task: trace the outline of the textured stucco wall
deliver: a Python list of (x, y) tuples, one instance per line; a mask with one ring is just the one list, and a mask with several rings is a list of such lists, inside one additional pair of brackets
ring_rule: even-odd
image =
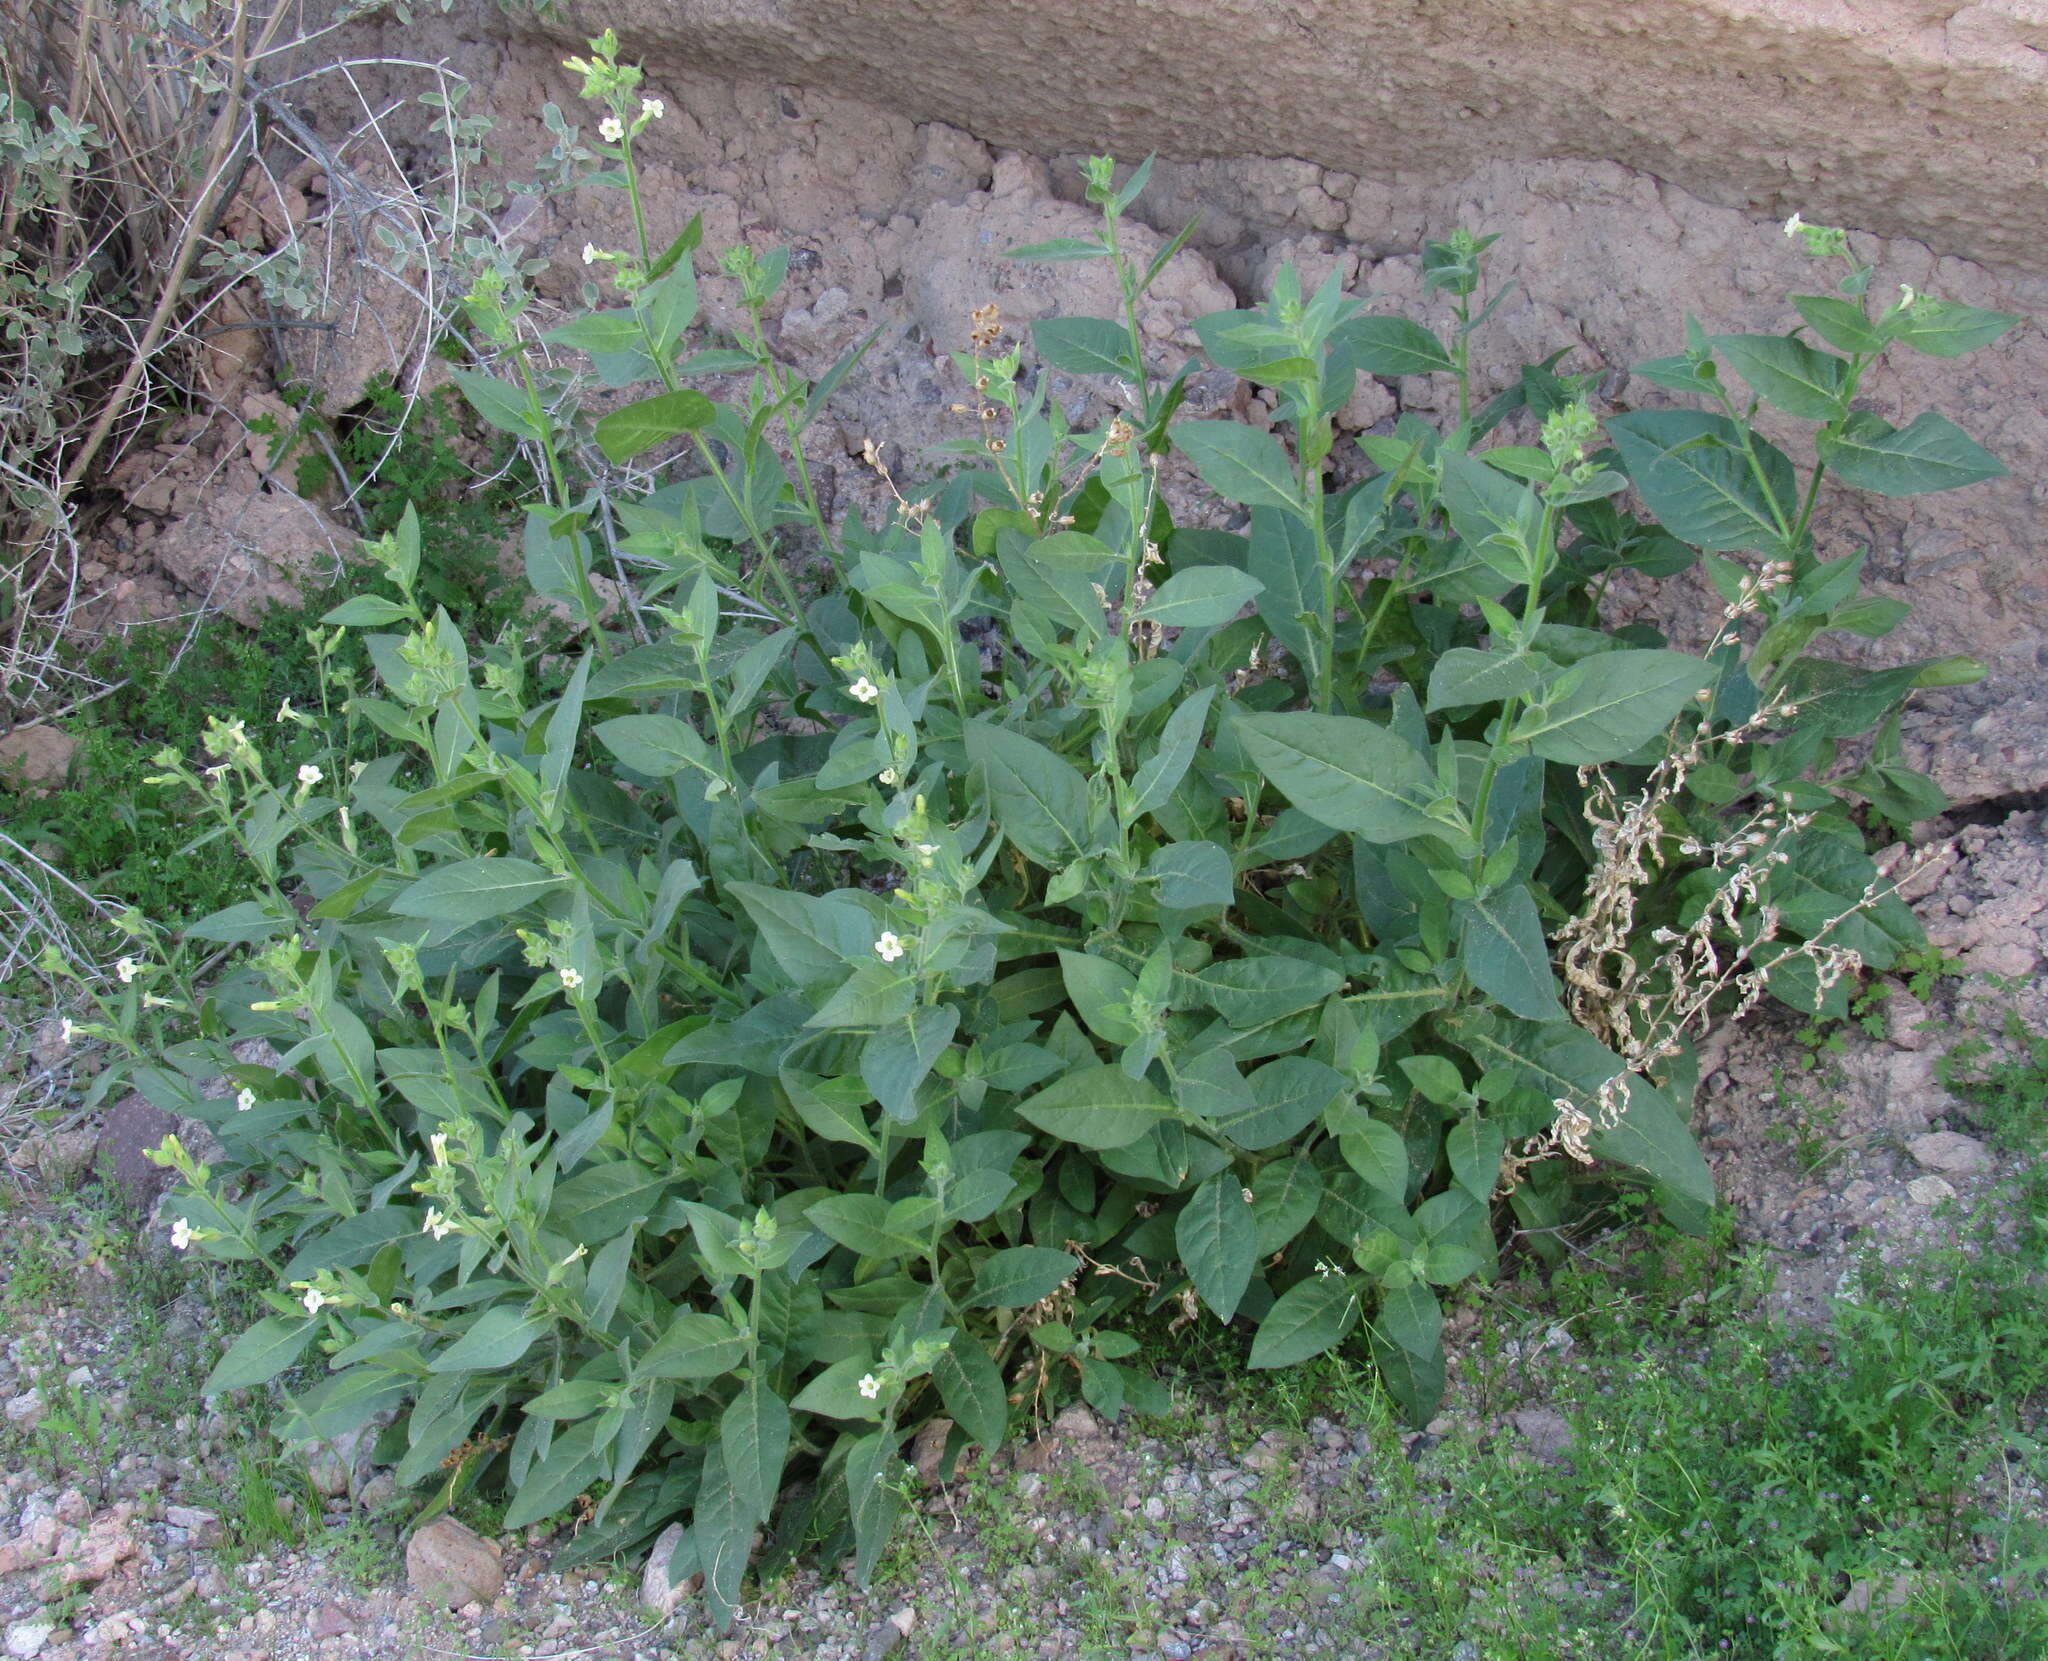
[(1651, 173), (1716, 203), (1924, 239), (1936, 252), (2040, 268), (2048, 251), (2048, 0), (1332, 0), (749, 0), (572, 0), (564, 37), (610, 24), (651, 65), (770, 78), (855, 96), (919, 120), (943, 120), (993, 143), (1046, 153), (1108, 147), (1123, 155), (1295, 157), (1391, 184), (1443, 183), (1489, 160), (1609, 160)]

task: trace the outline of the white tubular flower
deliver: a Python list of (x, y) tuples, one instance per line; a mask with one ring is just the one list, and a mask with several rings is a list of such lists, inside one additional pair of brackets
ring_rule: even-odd
[(297, 770), (297, 778), (300, 785), (309, 789), (321, 783), (325, 776), (321, 768), (314, 764), (308, 763), (300, 766)]
[(182, 1216), (175, 1220), (170, 1232), (170, 1240), (174, 1249), (182, 1251), (188, 1249), (193, 1240), (193, 1231), (188, 1221)]
[(643, 98), (641, 104), (641, 113), (643, 118), (651, 121), (665, 117), (665, 104), (660, 98)]
[(564, 990), (573, 991), (583, 986), (584, 978), (580, 972), (568, 966), (564, 966), (558, 972)]
[(124, 984), (133, 983), (139, 971), (139, 967), (133, 958), (125, 956), (117, 960), (115, 967), (116, 976)]
[(617, 143), (624, 138), (624, 128), (622, 123), (616, 116), (606, 116), (599, 124), (600, 135), (606, 142)]
[(1804, 228), (1805, 224), (1800, 214), (1795, 211), (1784, 223), (1783, 229), (1786, 236), (1791, 237), (1795, 236)]
[(438, 1208), (428, 1208), (421, 1232), (430, 1234), (437, 1241), (445, 1239), (448, 1234), (455, 1231), (457, 1225), (443, 1214)]
[(595, 263), (599, 257), (600, 252), (594, 243), (586, 241), (582, 251), (582, 261), (587, 265)]
[(302, 1301), (309, 1315), (317, 1315), (331, 1300), (316, 1287), (309, 1286)]
[(257, 1104), (257, 1097), (252, 1088), (244, 1087), (238, 1093), (235, 1099), (236, 1111), (245, 1112), (252, 1110)]
[(79, 1029), (67, 1016), (61, 1019), (60, 1036), (60, 1041), (63, 1046), (68, 1047), (73, 1043), (78, 1033)]
[(1900, 284), (1900, 308), (1911, 308), (1916, 304), (1919, 297), (1911, 284)]
[(866, 704), (875, 702), (880, 697), (880, 689), (871, 681), (863, 675), (848, 687), (849, 695), (859, 702)]
[(896, 933), (884, 931), (878, 939), (874, 949), (884, 962), (893, 962), (904, 956), (906, 951), (906, 944)]
[(445, 1165), (447, 1161), (447, 1135), (442, 1132), (435, 1132), (430, 1134), (429, 1140), (432, 1160), (435, 1165)]
[(892, 766), (883, 769), (879, 775), (879, 780), (882, 784), (893, 787), (901, 784), (902, 776), (898, 768)]
[(282, 723), (294, 719), (296, 713), (292, 708), (289, 698), (285, 698), (280, 704), (273, 723)]
[(881, 1392), (881, 1383), (873, 1374), (866, 1374), (858, 1381), (858, 1390), (862, 1397), (870, 1400), (878, 1398)]

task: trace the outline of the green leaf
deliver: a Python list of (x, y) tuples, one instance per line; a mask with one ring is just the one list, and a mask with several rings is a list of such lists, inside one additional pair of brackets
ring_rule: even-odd
[(1811, 295), (1792, 295), (1790, 300), (1803, 319), (1821, 338), (1842, 351), (1867, 354), (1882, 350), (1887, 339), (1870, 320), (1862, 307), (1840, 297)]
[(1334, 1348), (1351, 1330), (1359, 1317), (1359, 1300), (1347, 1275), (1317, 1271), (1279, 1296), (1260, 1323), (1247, 1364), (1254, 1369), (1269, 1369), (1297, 1364)]
[(1129, 1016), (1129, 1003), (1136, 989), (1136, 977), (1129, 971), (1096, 955), (1061, 950), (1059, 954), (1062, 976), (1070, 999), (1088, 1029), (1109, 1043), (1121, 1047), (1136, 1043), (1141, 1035)]
[(563, 1510), (604, 1471), (604, 1462), (595, 1440), (602, 1421), (592, 1420), (575, 1425), (555, 1439), (545, 1459), (527, 1474), (505, 1514), (504, 1528), (523, 1528)]
[(1263, 592), (1263, 583), (1251, 575), (1224, 565), (1190, 567), (1168, 578), (1143, 605), (1137, 614), (1147, 621), (1164, 627), (1187, 628), (1218, 626), (1232, 620), (1243, 607)]
[(1538, 654), (1458, 647), (1445, 651), (1432, 668), (1428, 684), (1426, 709), (1429, 713), (1530, 695), (1541, 690), (1553, 668), (1549, 659)]
[(523, 440), (538, 441), (543, 435), (533, 422), (531, 407), (525, 390), (492, 375), (452, 367), (448, 373), (466, 400), (488, 424)]
[(860, 1381), (872, 1373), (872, 1358), (868, 1353), (843, 1358), (812, 1378), (793, 1399), (791, 1405), (794, 1411), (819, 1414), (840, 1420), (878, 1422), (883, 1414), (879, 1396), (871, 1398), (861, 1392)]
[(1217, 1128), (1243, 1148), (1258, 1151), (1287, 1141), (1317, 1119), (1349, 1089), (1345, 1078), (1324, 1063), (1304, 1057), (1292, 1056), (1275, 1060), (1249, 1074), (1247, 1081), (1254, 1104), (1242, 1113), (1220, 1121)]
[(1192, 460), (1205, 483), (1225, 499), (1253, 507), (1271, 507), (1300, 518), (1302, 512), (1297, 483), (1286, 451), (1275, 436), (1227, 419), (1181, 422), (1170, 429), (1176, 446)]
[(1032, 342), (1041, 358), (1052, 367), (1069, 373), (1110, 375), (1124, 380), (1136, 379), (1137, 371), (1131, 360), (1130, 337), (1123, 326), (1105, 319), (1090, 317), (1052, 317), (1031, 322)]
[(855, 1537), (855, 1582), (865, 1588), (895, 1526), (904, 1501), (900, 1490), (904, 1475), (896, 1451), (899, 1432), (885, 1428), (860, 1439), (848, 1452), (845, 1467), (849, 1506)]
[(1089, 851), (1083, 840), (1089, 811), (1087, 783), (1073, 766), (1031, 738), (983, 719), (968, 723), (965, 733), (969, 761), (982, 769), (989, 787), (991, 812), (1002, 833), (1029, 858), (1044, 866), (1058, 868)]
[(341, 1372), (294, 1403), (281, 1428), (282, 1438), (289, 1441), (331, 1440), (365, 1426), (383, 1409), (394, 1405), (417, 1389), (417, 1381), (373, 1365), (358, 1365)]
[(892, 1232), (889, 1226), (890, 1203), (884, 1198), (875, 1194), (849, 1193), (832, 1196), (808, 1207), (804, 1215), (820, 1231), (864, 1257), (883, 1259), (915, 1254), (923, 1250), (921, 1240)]
[(1172, 1105), (1149, 1081), (1128, 1078), (1118, 1066), (1098, 1065), (1070, 1072), (1016, 1107), (1020, 1117), (1061, 1140), (1098, 1151), (1129, 1146), (1172, 1112)]
[(1397, 1130), (1382, 1121), (1366, 1118), (1339, 1138), (1340, 1150), (1351, 1169), (1373, 1189), (1398, 1201), (1406, 1196), (1409, 1173), (1409, 1162), (1405, 1143)]
[(1444, 1355), (1440, 1346), (1428, 1355), (1419, 1355), (1391, 1342), (1374, 1330), (1371, 1334), (1371, 1346), (1376, 1369), (1410, 1425), (1420, 1429), (1435, 1417), (1444, 1395), (1446, 1381)]
[(722, 1377), (745, 1360), (749, 1351), (748, 1338), (719, 1316), (684, 1309), (676, 1313), (666, 1329), (641, 1358), (634, 1369), (636, 1376), (671, 1379), (706, 1380)]
[(1454, 908), (1460, 927), (1459, 963), (1476, 987), (1516, 1015), (1534, 1021), (1562, 1019), (1563, 1013), (1535, 900), (1525, 883), (1495, 893), (1461, 902)]
[(1664, 1093), (1636, 1075), (1628, 1081), (1628, 1104), (1619, 1122), (1611, 1129), (1597, 1130), (1586, 1138), (1588, 1147), (1596, 1156), (1637, 1170), (1684, 1200), (1709, 1208), (1716, 1202), (1712, 1176), (1684, 1117)]
[(1426, 1356), (1440, 1352), (1443, 1320), (1441, 1309), (1434, 1295), (1422, 1283), (1410, 1281), (1406, 1285), (1384, 1291), (1374, 1325), (1379, 1334), (1411, 1355)]
[(1922, 296), (1886, 326), (1891, 339), (1925, 355), (1952, 359), (1994, 342), (2022, 320), (2015, 315)]
[(720, 1418), (720, 1439), (728, 1480), (740, 1507), (753, 1523), (765, 1520), (773, 1506), (791, 1440), (791, 1419), (788, 1407), (758, 1373), (744, 1383)]
[(1266, 775), (1292, 803), (1324, 824), (1376, 843), (1394, 842), (1447, 829), (1427, 811), (1441, 792), (1434, 770), (1424, 757), (1389, 729), (1359, 718), (1301, 713), (1255, 714), (1234, 706), (1230, 718)]
[(1847, 391), (1847, 362), (1840, 357), (1819, 351), (1790, 336), (1744, 334), (1711, 336), (1711, 343), (1762, 399), (1785, 412), (1804, 419), (1828, 421), (1841, 414)]
[(957, 1333), (935, 1362), (931, 1373), (948, 1414), (987, 1451), (1000, 1447), (1006, 1438), (1008, 1425), (1007, 1394), (1001, 1374), (979, 1343), (964, 1333)]
[(525, 1403), (522, 1410), (530, 1416), (559, 1420), (578, 1420), (596, 1412), (605, 1405), (615, 1387), (594, 1379), (577, 1379), (564, 1382)]
[(750, 1551), (755, 1522), (747, 1514), (727, 1476), (722, 1448), (714, 1442), (706, 1453), (692, 1520), (692, 1543), (704, 1576), (704, 1596), (714, 1627), (721, 1632), (729, 1627), (736, 1612), (739, 1590)]
[(1226, 1323), (1232, 1319), (1254, 1272), (1257, 1252), (1257, 1224), (1237, 1174), (1227, 1169), (1207, 1179), (1184, 1204), (1176, 1220), (1175, 1237), (1177, 1251), (1201, 1299)]
[(1057, 262), (1108, 258), (1111, 250), (1097, 238), (1057, 238), (1036, 243), (1016, 246), (1005, 251), (1005, 258)]
[(760, 933), (760, 940), (786, 975), (799, 987), (844, 977), (849, 967), (870, 962), (877, 935), (873, 918), (861, 904), (840, 894), (808, 895), (796, 890), (735, 881), (725, 884), (725, 891), (738, 900)]
[(599, 418), (593, 433), (601, 451), (616, 465), (684, 433), (699, 431), (713, 423), (717, 409), (705, 395), (687, 388), (655, 395)]
[(1837, 433), (1819, 433), (1816, 446), (1820, 460), (1846, 484), (1887, 496), (1899, 497), (1938, 492), (2008, 475), (2009, 470), (1945, 417), (1925, 411), (1903, 429), (1895, 429), (1869, 411), (1855, 411)]
[(1146, 865), (1145, 877), (1157, 883), (1161, 904), (1177, 910), (1222, 910), (1232, 903), (1235, 892), (1235, 868), (1229, 852), (1215, 842), (1200, 841), (1172, 843), (1158, 849)]
[(1162, 728), (1156, 750), (1138, 769), (1132, 779), (1129, 810), (1133, 820), (1164, 805), (1188, 771), (1199, 746), (1209, 708), (1217, 689), (1213, 684), (1180, 701)]
[(1308, 1225), (1323, 1197), (1324, 1180), (1320, 1170), (1305, 1154), (1271, 1161), (1261, 1166), (1253, 1180), (1252, 1209), (1256, 1233), (1255, 1252), (1264, 1259), (1286, 1246)]
[(1393, 377), (1454, 371), (1455, 362), (1433, 333), (1411, 320), (1395, 317), (1359, 317), (1341, 326), (1340, 338), (1351, 350), (1360, 372), (1375, 376)]
[(1725, 417), (1698, 411), (1644, 411), (1608, 418), (1607, 429), (1631, 478), (1652, 513), (1673, 536), (1706, 550), (1760, 549), (1774, 554), (1785, 552), (1783, 527), (1793, 523), (1798, 513), (1798, 484), (1789, 458), (1760, 438), (1750, 438), (1768, 491), (1742, 449), (1743, 432)]
[(407, 608), (397, 602), (374, 595), (361, 595), (353, 598), (326, 613), (320, 620), (323, 626), (378, 626), (407, 620), (411, 615)]
[(980, 1263), (966, 1307), (1026, 1308), (1039, 1302), (1070, 1280), (1081, 1267), (1080, 1260), (1065, 1252), (1041, 1246), (1022, 1246), (996, 1251)]
[(318, 1329), (324, 1329), (324, 1322), (272, 1316), (261, 1321), (240, 1335), (215, 1365), (202, 1387), (203, 1396), (262, 1384), (284, 1372), (297, 1361)]
[(898, 1121), (908, 1122), (914, 1115), (914, 1093), (951, 1042), (961, 1020), (958, 1009), (950, 1005), (920, 1005), (907, 1018), (879, 1027), (862, 1046), (859, 1074), (885, 1112)]
[(1500, 1163), (1508, 1142), (1502, 1128), (1475, 1113), (1468, 1115), (1451, 1128), (1446, 1137), (1446, 1151), (1455, 1180), (1471, 1197), (1482, 1205), (1489, 1203), (1500, 1176)]
[(526, 859), (509, 856), (472, 858), (438, 865), (393, 896), (390, 908), (401, 915), (419, 917), (465, 926), (501, 919), (561, 888), (567, 880)]
[(1525, 582), (1537, 555), (1544, 512), (1533, 490), (1487, 463), (1485, 457), (1446, 451), (1441, 460), (1441, 498), (1459, 536), (1496, 572), (1510, 582)]
[(1233, 1027), (1245, 1028), (1262, 1025), (1319, 1003), (1344, 985), (1340, 972), (1308, 959), (1271, 954), (1227, 960), (1204, 967), (1196, 976), (1205, 1001)]
[(1596, 765), (1628, 757), (1666, 729), (1675, 717), (1713, 677), (1711, 665), (1689, 655), (1659, 650), (1625, 650), (1594, 655), (1571, 667), (1552, 684), (1541, 702), (1526, 709), (1511, 734), (1511, 742), (1528, 745), (1537, 756), (1569, 765)]
[(429, 1371), (436, 1373), (493, 1370), (512, 1366), (539, 1338), (554, 1329), (555, 1321), (551, 1315), (528, 1316), (515, 1304), (501, 1304), (486, 1310), (470, 1328), (451, 1345), (435, 1354), (428, 1363)]
[(652, 778), (665, 778), (690, 768), (714, 769), (708, 745), (689, 724), (675, 717), (659, 714), (637, 714), (618, 717), (599, 723), (591, 730), (623, 764)]

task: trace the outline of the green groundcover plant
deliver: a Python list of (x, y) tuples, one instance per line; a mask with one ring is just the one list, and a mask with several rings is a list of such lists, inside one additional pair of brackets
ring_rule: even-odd
[[(1426, 250), (1426, 288), (1449, 301), (1449, 336), (1281, 271), (1264, 305), (1199, 320), (1206, 357), (1279, 395), (1275, 428), (1176, 418), (1189, 371), (1156, 376), (1135, 321), (1150, 279), (1117, 240), (1146, 172), (1087, 164), (1101, 235), (1013, 251), (1020, 259), (1109, 261), (1126, 300), (1121, 319), (1052, 318), (1029, 331), (1038, 362), (1131, 388), (1123, 415), (1075, 432), (988, 308), (959, 363), (977, 429), (882, 528), (828, 522), (809, 481), (804, 432), (858, 351), (813, 386), (775, 361), (762, 327), (784, 260), (731, 251), (749, 325), (720, 344), (696, 336), (695, 225), (664, 249), (640, 216), (633, 142), (662, 112), (605, 38), (576, 67), (604, 112), (594, 150), (551, 113), (566, 150), (633, 197), (637, 246), (585, 252), (611, 292), (534, 340), (521, 290), (487, 277), (470, 299), (469, 403), (537, 457), (525, 542), (532, 582), (595, 625), (559, 696), (537, 699), (516, 642), (472, 648), (424, 601), (414, 520), (369, 546), (398, 599), (359, 595), (326, 621), (360, 633), (380, 682), (320, 723), (332, 754), (272, 779), (238, 721), (162, 764), (245, 855), (254, 896), (191, 931), (251, 951), (195, 1004), (200, 1037), (135, 1057), (136, 1082), (213, 1130), (208, 1163), (173, 1142), (177, 1245), (275, 1271), (274, 1311), (224, 1356), (210, 1389), (280, 1384), (288, 1438), (330, 1437), (387, 1417), (383, 1451), (443, 1506), (480, 1480), (508, 1497), (508, 1527), (576, 1511), (583, 1555), (621, 1551), (686, 1518), (673, 1568), (728, 1622), (756, 1543), (850, 1552), (865, 1577), (904, 1503), (906, 1438), (939, 1417), (957, 1453), (1078, 1395), (1109, 1416), (1167, 1406), (1136, 1336), (1156, 1313), (1239, 1323), (1253, 1368), (1288, 1367), (1357, 1337), (1404, 1412), (1426, 1420), (1443, 1391), (1442, 1296), (1497, 1269), (1504, 1240), (1552, 1254), (1579, 1191), (1645, 1189), (1681, 1227), (1701, 1224), (1713, 1189), (1687, 1125), (1694, 1033), (1768, 995), (1816, 1012), (1921, 937), (1866, 855), (1866, 831), (1943, 805), (1898, 753), (1896, 712), (1911, 689), (1970, 677), (1965, 660), (1861, 670), (1808, 648), (1892, 629), (1905, 607), (1860, 593), (1861, 554), (1823, 560), (1810, 533), (1823, 481), (1900, 496), (1993, 478), (2000, 465), (1936, 413), (1895, 429), (1854, 402), (1888, 352), (1963, 353), (2015, 320), (1909, 293), (1883, 305), (1841, 231), (1788, 226), (1839, 279), (1785, 335), (1706, 335), (1635, 372), (1680, 400), (1599, 420), (1555, 358), (1482, 403), (1471, 394), (1465, 344), (1488, 315), (1483, 238), (1460, 232)], [(1459, 420), (1363, 438), (1363, 482), (1334, 483), (1335, 413), (1360, 375), (1454, 377)], [(1700, 563), (1726, 608), (1703, 655), (1600, 615), (1616, 571), (1672, 576)], [(1160, 480), (1175, 449), (1241, 518), (1234, 532), (1175, 525)], [(638, 574), (636, 610), (602, 628), (591, 566), (604, 549)], [(1755, 429), (1760, 405), (1813, 429), (1804, 465)], [(103, 1026), (122, 1031), (160, 972), (144, 958)], [(237, 1095), (202, 1101), (198, 1083), (225, 1070)]]

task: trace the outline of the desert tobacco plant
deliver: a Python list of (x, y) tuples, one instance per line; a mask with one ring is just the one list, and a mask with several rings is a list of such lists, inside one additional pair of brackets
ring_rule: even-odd
[[(561, 696), (535, 701), (517, 648), (474, 648), (423, 601), (414, 521), (369, 547), (402, 600), (355, 599), (328, 623), (362, 631), (382, 685), (348, 705), (354, 745), (280, 780), (224, 725), (203, 761), (164, 759), (248, 855), (256, 896), (196, 931), (255, 950), (204, 1004), (204, 1038), (139, 1071), (142, 1087), (212, 1126), (219, 1154), (172, 1147), (183, 1246), (272, 1267), (275, 1310), (220, 1362), (214, 1390), (281, 1382), (289, 1437), (330, 1437), (398, 1409), (381, 1445), (405, 1485), (502, 1487), (517, 1527), (588, 1499), (579, 1553), (622, 1551), (679, 1516), (715, 1618), (731, 1619), (756, 1531), (875, 1562), (900, 1509), (905, 1438), (935, 1418), (983, 1449), (1075, 1394), (1109, 1415), (1166, 1406), (1137, 1336), (1156, 1310), (1243, 1324), (1253, 1368), (1294, 1365), (1360, 1335), (1387, 1388), (1420, 1421), (1440, 1399), (1444, 1291), (1494, 1272), (1505, 1241), (1555, 1253), (1575, 1195), (1636, 1186), (1694, 1226), (1714, 1196), (1686, 1122), (1696, 1033), (1757, 996), (1838, 1007), (1847, 975), (1919, 940), (1864, 852), (1865, 823), (1927, 813), (1940, 797), (1898, 760), (1894, 713), (1911, 688), (1970, 674), (1954, 661), (1867, 672), (1808, 652), (1829, 631), (1881, 635), (1904, 608), (1859, 595), (1861, 555), (1821, 559), (1809, 529), (1823, 479), (1904, 495), (1994, 476), (1999, 466), (1938, 415), (1892, 430), (1851, 402), (1886, 353), (1981, 344), (2012, 321), (1916, 296), (1876, 308), (1858, 265), (1785, 336), (1707, 336), (1639, 373), (1704, 406), (1597, 416), (1555, 361), (1481, 402), (1464, 347), (1487, 313), (1483, 237), (1431, 245), (1428, 282), (1452, 304), (1453, 339), (1283, 270), (1263, 306), (1200, 320), (1207, 356), (1280, 395), (1275, 429), (1174, 418), (1183, 376), (1155, 377), (1135, 322), (1146, 283), (1115, 238), (1137, 187), (1089, 163), (1102, 236), (1020, 252), (1116, 263), (1124, 317), (1043, 321), (1014, 343), (988, 307), (958, 365), (972, 397), (950, 471), (876, 527), (828, 521), (805, 480), (803, 426), (825, 395), (775, 363), (760, 329), (782, 262), (738, 252), (749, 323), (737, 344), (692, 344), (694, 238), (591, 255), (622, 301), (530, 338), (528, 301), (508, 283), (478, 290), (475, 333), (496, 364), (461, 380), (480, 415), (533, 446), (546, 487), (527, 538), (537, 585), (590, 604), (589, 550), (608, 537), (642, 578), (644, 641), (600, 618)], [(1453, 375), (1460, 421), (1364, 438), (1365, 481), (1334, 486), (1335, 414), (1359, 376)], [(1600, 617), (1615, 570), (1672, 575), (1699, 561), (1726, 607), (1703, 656)], [(581, 64), (637, 222), (633, 135), (659, 113), (605, 38)], [(1161, 482), (1172, 449), (1249, 518), (1242, 534), (1176, 526)], [(1028, 362), (1128, 385), (1129, 409), (1095, 431), (1072, 430)], [(1816, 427), (1807, 473), (1755, 430), (1759, 401)], [(592, 421), (579, 402), (589, 382), (659, 388)], [(749, 390), (722, 404), (682, 383), (739, 369)], [(1876, 744), (1836, 777), (1835, 746), (1876, 726)], [(200, 1101), (194, 1082), (225, 1069), (239, 1096)], [(829, 573), (799, 587), (790, 553)]]

